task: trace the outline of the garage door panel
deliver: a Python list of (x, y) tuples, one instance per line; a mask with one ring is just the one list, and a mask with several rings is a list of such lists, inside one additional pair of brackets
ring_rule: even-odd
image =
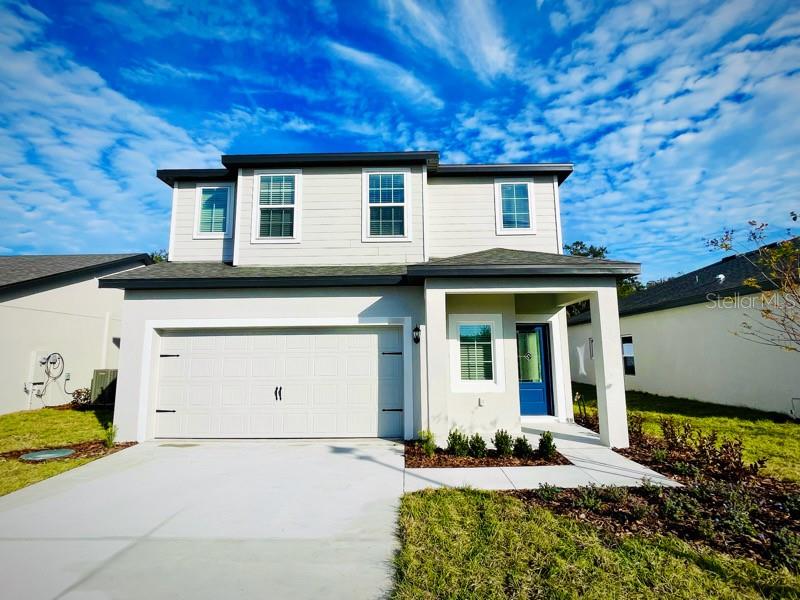
[[(399, 328), (356, 328), (244, 330), (225, 332), (166, 333), (162, 335), (161, 353), (180, 354), (174, 358), (160, 358), (157, 407), (177, 412), (156, 414), (156, 437), (372, 437), (377, 435), (399, 437), (402, 433), (402, 412), (384, 413), (383, 408), (402, 409), (402, 356), (398, 354), (402, 340)], [(282, 400), (275, 397), (276, 388), (282, 388)]]

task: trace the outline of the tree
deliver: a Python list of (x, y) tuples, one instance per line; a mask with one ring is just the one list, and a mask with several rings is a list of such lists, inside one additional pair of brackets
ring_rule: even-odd
[(159, 249), (150, 253), (149, 255), (151, 259), (154, 263), (164, 262), (168, 260), (168, 253), (166, 249)]
[[(601, 259), (607, 259), (607, 246), (600, 246), (588, 245), (582, 241), (576, 241), (570, 244), (564, 244), (563, 248), (569, 255)], [(637, 276), (629, 276), (619, 279), (617, 282), (618, 297), (623, 298), (639, 291), (646, 287)], [(588, 304), (583, 302), (575, 304), (570, 314), (572, 315), (576, 309), (575, 315), (588, 309)]]
[[(734, 230), (727, 230), (718, 238), (707, 240), (707, 245), (713, 249), (735, 253), (749, 262), (756, 270), (756, 276), (745, 279), (742, 283), (759, 292), (760, 319), (747, 315), (736, 335), (760, 344), (780, 348), (787, 351), (800, 352), (800, 238), (794, 236), (791, 229), (786, 230), (786, 239), (770, 244), (765, 243), (769, 233), (768, 224), (755, 221), (748, 221), (747, 241), (750, 251), (739, 247)], [(793, 222), (798, 222), (800, 214), (793, 211), (789, 213)]]

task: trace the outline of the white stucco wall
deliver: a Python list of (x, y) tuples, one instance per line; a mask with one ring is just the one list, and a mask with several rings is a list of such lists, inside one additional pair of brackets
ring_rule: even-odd
[[(625, 377), (626, 389), (728, 405), (747, 407), (790, 414), (792, 407), (792, 398), (800, 398), (800, 354), (757, 344), (734, 335), (747, 313), (753, 318), (760, 318), (757, 309), (712, 307), (704, 303), (624, 317), (620, 319), (621, 335), (633, 335), (636, 375)], [(572, 380), (585, 383), (595, 383), (594, 362), (589, 356), (588, 339), (592, 336), (590, 323), (568, 327)], [(741, 298), (746, 302), (757, 297), (752, 295)], [(798, 400), (795, 404), (795, 415), (800, 405)]]
[[(77, 388), (90, 386), (94, 369), (116, 368), (120, 335), (123, 292), (115, 289), (99, 289), (96, 277), (85, 278), (51, 284), (0, 297), (0, 413), (5, 413), (66, 403), (71, 400), (70, 392)], [(38, 363), (38, 358), (52, 352), (61, 353), (65, 361), (64, 376), (50, 384), (42, 398), (24, 393), (25, 382), (44, 380), (43, 369)], [(64, 391), (66, 373), (70, 373), (71, 378)]]
[[(152, 438), (152, 424), (158, 368), (159, 335), (146, 327), (147, 321), (158, 320), (180, 321), (202, 327), (205, 320), (218, 319), (254, 320), (274, 318), (288, 321), (310, 319), (366, 319), (411, 317), (413, 324), (424, 323), (424, 309), (421, 287), (394, 287), (282, 288), (243, 290), (137, 291), (126, 292), (123, 314), (122, 334), (125, 340), (120, 357), (120, 366), (114, 419), (120, 441)], [(420, 354), (423, 345), (412, 345), (412, 379), (414, 430), (420, 429), (420, 408), (423, 391), (419, 386)], [(150, 337), (151, 349), (148, 365), (144, 363), (146, 337)], [(148, 387), (143, 390), (143, 374), (146, 370)]]

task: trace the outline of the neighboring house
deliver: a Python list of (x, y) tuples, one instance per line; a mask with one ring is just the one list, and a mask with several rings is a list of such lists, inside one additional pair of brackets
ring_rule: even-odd
[[(94, 369), (116, 368), (119, 343), (123, 294), (118, 290), (98, 288), (97, 278), (152, 263), (147, 254), (106, 254), (102, 255), (0, 256), (0, 412), (4, 413), (70, 402), (73, 389), (90, 386)], [(40, 360), (56, 352), (63, 358), (63, 365), (52, 364), (51, 376), (64, 368), (58, 378), (48, 380), (45, 369)]]
[[(764, 279), (754, 264), (756, 253), (744, 255), (730, 256), (710, 265), (672, 279), (620, 300), (619, 306), (622, 348), (626, 389), (729, 405), (742, 406), (800, 416), (800, 357), (798, 353), (756, 343), (736, 335), (743, 321), (759, 322), (759, 293), (742, 283), (748, 278)], [(598, 364), (596, 360), (596, 341), (588, 312), (570, 318), (569, 335), (572, 377), (576, 382), (595, 383)]]
[(600, 396), (602, 441), (620, 447), (628, 444), (623, 376), (619, 358), (616, 277), (639, 273), (639, 264), (562, 256), (558, 188), (573, 169), (567, 164), (440, 165), (438, 152), (257, 155), (222, 156), (222, 169), (158, 171), (158, 177), (174, 190), (169, 261), (102, 279), (100, 286), (126, 289), (115, 419), (121, 440), (142, 440), (154, 438), (363, 437), (413, 438), (420, 429), (431, 429), (441, 444), (452, 427), (489, 436), (500, 427), (518, 433), (524, 419), (571, 421), (572, 411), (565, 305), (589, 298), (596, 313), (596, 353), (606, 357)]

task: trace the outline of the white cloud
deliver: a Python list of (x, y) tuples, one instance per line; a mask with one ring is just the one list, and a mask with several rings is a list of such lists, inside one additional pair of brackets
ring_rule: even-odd
[(5, 8), (14, 18), (1, 20), (0, 37), (17, 42), (0, 47), (0, 117), (6, 125), (0, 133), (0, 208), (8, 217), (3, 244), (24, 252), (65, 252), (147, 250), (164, 245), (169, 221), (169, 190), (153, 176), (157, 167), (207, 166), (218, 162), (219, 149), (196, 142), (187, 132), (168, 123), (145, 108), (110, 88), (96, 72), (79, 64), (63, 48), (46, 43), (43, 32), (46, 21), (34, 15), (29, 8)]
[(413, 74), (397, 64), (371, 53), (365, 52), (330, 40), (326, 45), (338, 58), (358, 68), (374, 77), (375, 81), (385, 88), (403, 96), (405, 101), (414, 104), (437, 110), (443, 108), (444, 103), (429, 86), (421, 81)]
[(177, 80), (201, 81), (206, 80), (214, 80), (218, 78), (216, 74), (194, 70), (152, 60), (149, 60), (144, 63), (138, 65), (134, 67), (127, 67), (120, 69), (120, 74), (125, 78), (136, 83), (148, 85), (159, 85)]
[(484, 82), (488, 82), (497, 76), (510, 73), (514, 66), (514, 54), (511, 44), (505, 36), (496, 16), (502, 12), (489, 0), (452, 0), (441, 5), (433, 2), (422, 3), (417, 0), (381, 0), (380, 5), (384, 11), (389, 30), (401, 43), (415, 50), (424, 50), (425, 54), (432, 50), (443, 60), (458, 68), (467, 69), (473, 72)]
[(520, 110), (512, 111), (504, 103), (482, 104), (480, 111), (465, 109), (450, 138), (452, 146), (466, 149), (473, 160), (489, 160), (501, 156), (543, 161), (571, 146), (576, 170), (561, 193), (566, 238), (608, 245), (614, 255), (643, 261), (646, 278), (687, 271), (710, 260), (702, 240), (717, 234), (723, 226), (739, 227), (752, 218), (786, 226), (789, 210), (796, 209), (800, 175), (795, 166), (800, 158), (800, 122), (796, 117), (795, 98), (800, 97), (800, 34), (794, 34), (795, 12), (784, 15), (773, 25), (763, 15), (762, 6), (748, 0), (738, 0), (722, 5), (652, 1), (620, 5), (601, 16), (592, 27), (544, 65), (532, 65), (525, 80), (534, 97)]

